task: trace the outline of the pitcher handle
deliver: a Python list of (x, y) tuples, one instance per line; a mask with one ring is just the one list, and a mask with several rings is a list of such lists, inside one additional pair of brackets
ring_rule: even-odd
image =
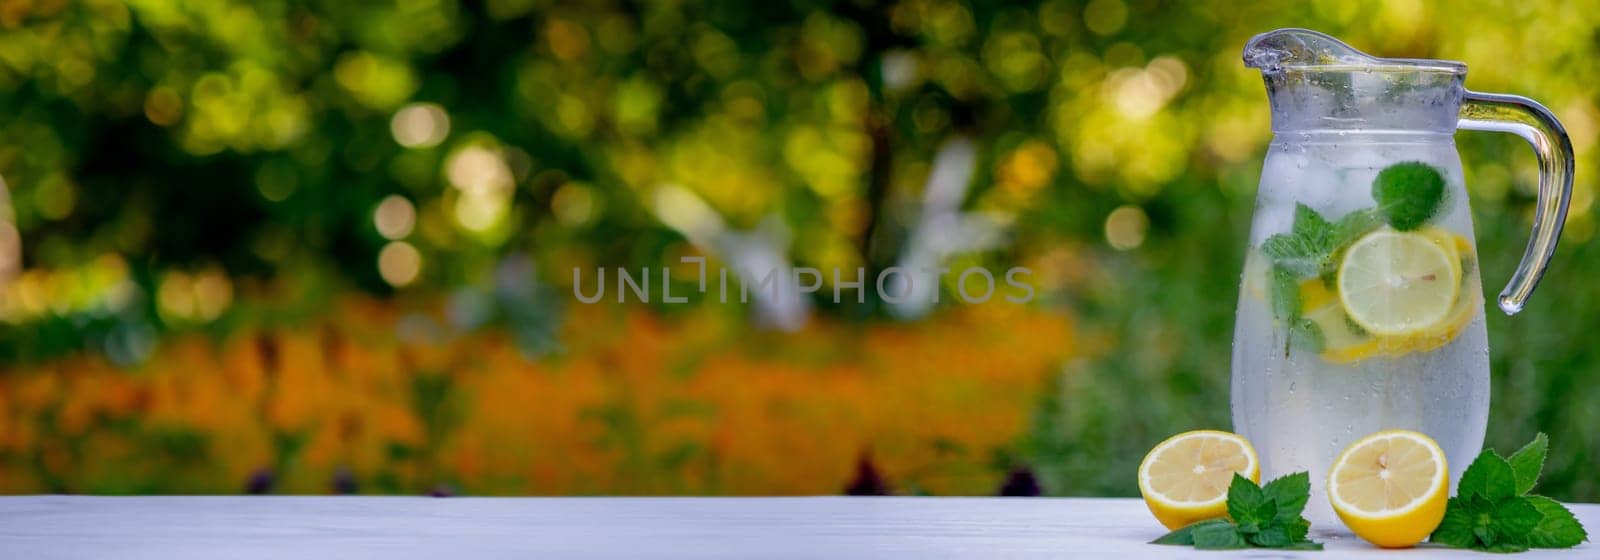
[(1462, 129), (1507, 132), (1515, 134), (1527, 140), (1535, 151), (1540, 172), (1537, 203), (1531, 236), (1521, 261), (1510, 280), (1498, 297), (1498, 307), (1508, 315), (1513, 315), (1522, 310), (1528, 298), (1540, 281), (1557, 246), (1564, 225), (1569, 203), (1574, 170), (1573, 149), (1564, 127), (1548, 109), (1533, 100), (1513, 95), (1479, 93), (1468, 91), (1464, 96), (1457, 126)]

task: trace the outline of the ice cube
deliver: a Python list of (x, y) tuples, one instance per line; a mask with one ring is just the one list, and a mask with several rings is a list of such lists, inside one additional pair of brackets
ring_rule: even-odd
[(1251, 244), (1257, 244), (1269, 236), (1291, 230), (1297, 204), (1304, 204), (1321, 213), (1342, 186), (1335, 169), (1317, 157), (1310, 156), (1303, 147), (1293, 149), (1276, 147), (1268, 155), (1264, 166), (1251, 235)]

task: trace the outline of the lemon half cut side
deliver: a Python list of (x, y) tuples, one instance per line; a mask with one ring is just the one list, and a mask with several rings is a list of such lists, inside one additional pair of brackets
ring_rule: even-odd
[(1436, 442), (1426, 435), (1409, 430), (1388, 430), (1367, 436), (1347, 447), (1330, 469), (1327, 487), (1330, 503), (1342, 521), (1358, 536), (1378, 546), (1389, 548), (1409, 547), (1428, 537), (1443, 519), (1448, 498), (1449, 480), (1446, 456)]
[(1235, 473), (1259, 482), (1259, 464), (1255, 450), (1244, 438), (1236, 434), (1214, 430), (1199, 430), (1178, 434), (1160, 443), (1144, 457), (1138, 472), (1140, 490), (1148, 507), (1158, 520), (1169, 529), (1177, 529), (1198, 521), (1226, 516), (1227, 493)]

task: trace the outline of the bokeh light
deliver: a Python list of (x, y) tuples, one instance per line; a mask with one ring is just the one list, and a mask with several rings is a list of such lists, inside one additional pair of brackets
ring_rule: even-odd
[(192, 273), (176, 270), (167, 272), (161, 281), (156, 295), (159, 311), (163, 319), (170, 324), (204, 323), (216, 320), (233, 302), (232, 281), (220, 270), (212, 267)]
[(378, 232), (385, 238), (391, 240), (401, 240), (410, 234), (415, 226), (416, 214), (415, 208), (409, 200), (399, 195), (391, 195), (383, 199), (373, 213), (373, 223)]
[(1107, 243), (1115, 249), (1124, 251), (1138, 248), (1144, 243), (1149, 225), (1148, 217), (1142, 209), (1133, 205), (1125, 205), (1117, 208), (1110, 213), (1105, 220), (1104, 231)]
[(414, 103), (404, 107), (395, 113), (390, 122), (391, 133), (395, 141), (402, 146), (409, 148), (428, 148), (440, 144), (449, 134), (451, 126), (449, 116), (442, 106), (434, 103)]
[(558, 220), (562, 223), (569, 226), (579, 226), (591, 221), (597, 213), (597, 199), (590, 188), (578, 183), (568, 182), (558, 188), (552, 197), (551, 204), (552, 210)]
[(514, 184), (513, 173), (501, 151), (480, 143), (474, 143), (455, 151), (446, 162), (446, 174), (451, 185), (456, 188), (460, 195), (455, 202), (453, 214), (458, 224), (470, 232), (485, 233), (501, 223), (507, 213)]
[(394, 241), (386, 244), (381, 250), (378, 257), (378, 266), (379, 272), (384, 281), (395, 287), (402, 287), (410, 284), (416, 280), (420, 273), (422, 264), (422, 255), (413, 245), (403, 241)]
[(0, 286), (5, 285), (21, 271), (22, 267), (21, 244), (20, 234), (14, 224), (0, 216)]
[(168, 87), (157, 87), (150, 90), (145, 99), (144, 108), (145, 115), (152, 123), (163, 126), (170, 126), (177, 123), (183, 114), (183, 101), (174, 90)]
[(412, 94), (418, 86), (418, 78), (409, 64), (391, 57), (364, 51), (343, 54), (336, 63), (334, 73), (337, 83), (363, 105), (372, 109), (381, 110), (397, 106)]
[(202, 321), (212, 321), (216, 319), (231, 305), (233, 298), (233, 290), (231, 280), (219, 269), (208, 269), (194, 276), (193, 280), (194, 302), (195, 316)]

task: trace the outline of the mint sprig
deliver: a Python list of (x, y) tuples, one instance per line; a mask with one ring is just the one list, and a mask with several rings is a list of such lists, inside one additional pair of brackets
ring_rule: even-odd
[(1277, 267), (1297, 277), (1307, 277), (1320, 274), (1335, 247), (1334, 226), (1317, 212), (1304, 204), (1297, 204), (1290, 232), (1274, 234), (1261, 243), (1260, 249)]
[(1502, 457), (1492, 449), (1485, 449), (1467, 468), (1458, 484), (1457, 495), (1449, 500), (1444, 518), (1430, 538), (1431, 542), (1447, 546), (1494, 552), (1518, 552), (1533, 548), (1570, 548), (1588, 539), (1587, 533), (1575, 516), (1557, 501), (1543, 496), (1529, 494), (1541, 473), (1548, 448), (1548, 437), (1541, 432), (1534, 440), (1507, 458)]
[(1289, 338), (1286, 343), (1313, 353), (1322, 352), (1326, 338), (1318, 325), (1301, 317), (1300, 283), (1302, 279), (1319, 276), (1331, 283), (1337, 268), (1337, 256), (1355, 240), (1382, 225), (1383, 220), (1374, 209), (1358, 210), (1331, 222), (1313, 209), (1303, 204), (1297, 204), (1291, 231), (1274, 235), (1262, 242), (1260, 250), (1272, 263), (1269, 289), (1273, 314), (1288, 327)]
[(1345, 215), (1336, 221), (1329, 221), (1315, 210), (1303, 204), (1297, 204), (1290, 231), (1273, 235), (1262, 242), (1259, 250), (1271, 260), (1273, 265), (1295, 277), (1302, 278), (1332, 274), (1336, 269), (1334, 257), (1346, 247), (1360, 237), (1382, 225), (1383, 219), (1375, 209), (1358, 210)]
[(1229, 517), (1200, 521), (1171, 532), (1151, 542), (1155, 544), (1189, 546), (1205, 550), (1237, 549), (1254, 547), (1296, 550), (1320, 550), (1323, 546), (1306, 538), (1311, 523), (1301, 516), (1309, 496), (1309, 477), (1307, 472), (1299, 472), (1273, 480), (1263, 487), (1235, 473), (1228, 492), (1227, 508)]

